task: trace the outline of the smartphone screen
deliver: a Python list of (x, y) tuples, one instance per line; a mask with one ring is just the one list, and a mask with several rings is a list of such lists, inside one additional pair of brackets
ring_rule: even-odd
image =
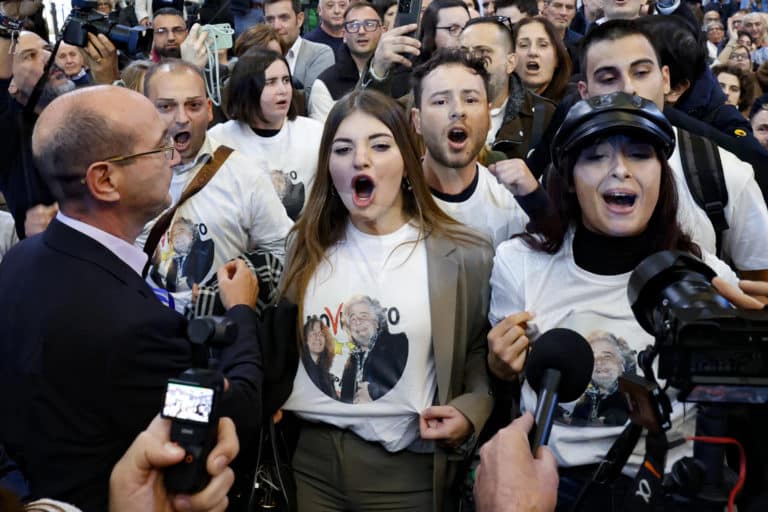
[(187, 384), (183, 384), (176, 382), (168, 382), (162, 416), (166, 418), (190, 421), (200, 423), (208, 423), (213, 406), (214, 394), (214, 389), (206, 387)]

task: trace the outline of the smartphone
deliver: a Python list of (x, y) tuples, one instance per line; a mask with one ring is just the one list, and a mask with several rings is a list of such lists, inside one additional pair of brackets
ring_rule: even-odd
[(420, 0), (398, 0), (397, 11), (395, 21), (395, 27), (411, 24), (417, 24), (420, 18), (422, 1)]
[(205, 25), (199, 28), (202, 31), (206, 31), (208, 34), (208, 43), (211, 44), (212, 40), (215, 40), (217, 49), (221, 50), (225, 49), (229, 49), (233, 47), (233, 37), (234, 31), (228, 23), (221, 24)]
[(206, 468), (206, 460), (217, 441), (219, 417), (218, 403), (223, 391), (223, 377), (219, 372), (199, 369), (191, 369), (184, 372), (178, 379), (168, 379), (161, 416), (172, 421), (170, 439), (185, 450), (185, 457), (181, 462), (166, 469), (164, 479), (166, 489), (173, 493), (193, 494), (203, 489), (211, 479)]

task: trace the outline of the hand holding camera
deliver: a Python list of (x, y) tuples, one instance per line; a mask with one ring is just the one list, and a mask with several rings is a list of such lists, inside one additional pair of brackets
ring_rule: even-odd
[(205, 488), (193, 495), (170, 495), (161, 483), (161, 470), (179, 462), (185, 457), (185, 451), (170, 441), (170, 421), (157, 416), (144, 432), (140, 434), (114, 468), (110, 480), (110, 512), (127, 512), (153, 510), (216, 511), (225, 509), (228, 503), (226, 496), (234, 480), (234, 472), (227, 466), (239, 452), (239, 444), (233, 422), (228, 418), (220, 418), (218, 425), (218, 434), (215, 445), (205, 462), (207, 471), (213, 477)]

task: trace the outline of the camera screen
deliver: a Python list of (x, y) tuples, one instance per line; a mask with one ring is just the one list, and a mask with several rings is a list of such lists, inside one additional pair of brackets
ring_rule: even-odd
[(202, 423), (208, 423), (213, 404), (214, 390), (210, 388), (183, 384), (173, 382), (169, 382), (167, 388), (162, 415), (167, 418), (197, 422)]
[(735, 386), (713, 385), (699, 385), (692, 388), (690, 392), (683, 400), (690, 402), (712, 402), (729, 403), (762, 404), (768, 402), (768, 388), (760, 386)]

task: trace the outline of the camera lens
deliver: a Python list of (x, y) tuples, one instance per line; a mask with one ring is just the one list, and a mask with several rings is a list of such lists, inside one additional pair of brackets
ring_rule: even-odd
[(628, 295), (631, 307), (637, 320), (646, 332), (655, 336), (664, 331), (664, 319), (663, 310), (673, 307), (680, 309), (695, 309), (705, 312), (713, 312), (721, 311), (725, 308), (732, 308), (731, 304), (712, 287), (711, 281), (716, 275), (714, 271), (700, 260), (690, 254), (678, 251), (663, 251), (646, 258), (631, 275), (628, 286)]

